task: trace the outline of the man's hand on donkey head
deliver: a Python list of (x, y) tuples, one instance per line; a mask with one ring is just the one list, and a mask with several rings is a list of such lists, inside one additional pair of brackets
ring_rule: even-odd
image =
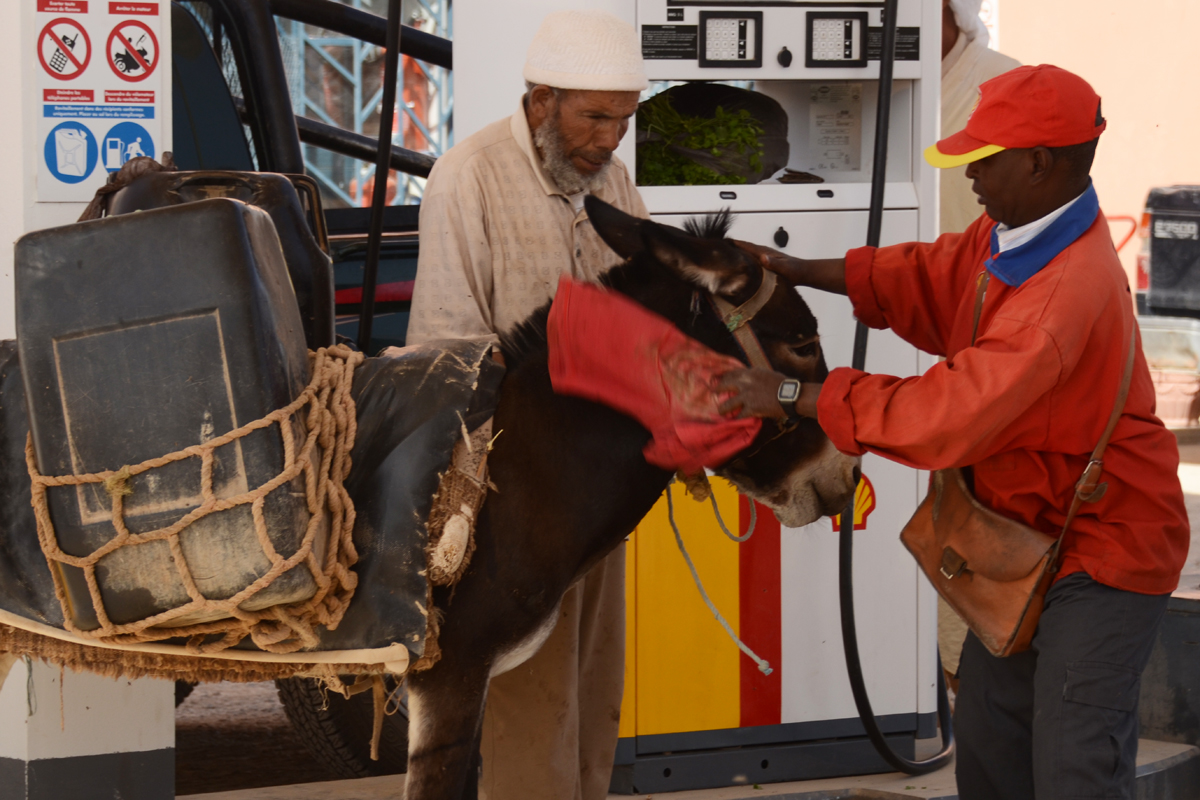
[(801, 262), (797, 259), (772, 248), (741, 240), (732, 239), (733, 244), (750, 254), (761, 267), (780, 275), (788, 280), (792, 280), (793, 274), (799, 276), (798, 268)]
[(790, 380), (787, 376), (768, 369), (734, 369), (720, 376), (714, 388), (719, 394), (725, 396), (719, 406), (719, 412), (741, 418), (754, 416), (763, 418), (782, 419), (796, 415), (816, 418), (816, 403), (820, 390), (820, 383), (801, 383), (799, 395), (790, 412), (779, 400), (780, 387), (785, 381)]
[(794, 286), (806, 286), (837, 294), (845, 295), (847, 292), (845, 280), (845, 259), (803, 259), (793, 257), (772, 248), (736, 239), (731, 239), (732, 243), (752, 257), (755, 262), (764, 269), (775, 273)]

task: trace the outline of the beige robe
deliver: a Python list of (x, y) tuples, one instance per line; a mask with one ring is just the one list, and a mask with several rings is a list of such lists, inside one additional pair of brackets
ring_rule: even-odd
[[(1020, 65), (1018, 61), (988, 48), (978, 40), (970, 41), (961, 30), (955, 45), (942, 61), (941, 120), (941, 137), (945, 138), (964, 129), (979, 95), (977, 86)], [(940, 233), (962, 232), (984, 211), (971, 188), (971, 181), (965, 178), (966, 166), (940, 170)]]

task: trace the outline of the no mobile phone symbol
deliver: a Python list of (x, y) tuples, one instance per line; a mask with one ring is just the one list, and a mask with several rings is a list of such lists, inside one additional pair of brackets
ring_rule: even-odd
[(58, 18), (46, 24), (39, 35), (38, 46), (38, 56), (41, 66), (52, 78), (65, 81), (79, 77), (87, 67), (91, 56), (91, 44), (87, 33), (79, 23), (69, 18)]

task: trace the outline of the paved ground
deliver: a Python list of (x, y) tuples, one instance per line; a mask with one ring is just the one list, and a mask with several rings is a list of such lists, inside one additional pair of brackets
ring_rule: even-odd
[(272, 683), (232, 684), (234, 683), (199, 685), (176, 711), (176, 794), (181, 795), (325, 781), (338, 777), (328, 773), (311, 759), (290, 726)]
[[(871, 776), (729, 788), (651, 795), (610, 795), (609, 800), (752, 800), (769, 797), (775, 800), (834, 800), (853, 797), (895, 798), (899, 800), (957, 800), (952, 765), (936, 773), (916, 778), (895, 773)], [(179, 800), (404, 800), (404, 776), (386, 777), (196, 795)], [(1191, 746), (1143, 740), (1139, 753), (1139, 774), (1152, 765), (1161, 766), (1195, 756), (1198, 749)]]
[[(403, 777), (328, 782), (335, 778), (313, 762), (291, 729), (271, 683), (261, 684), (220, 684), (198, 687), (177, 711), (176, 792), (181, 796), (208, 793), (203, 800), (398, 800), (402, 797)], [(909, 797), (933, 798), (954, 795), (952, 775), (939, 773), (919, 780), (897, 775), (792, 784), (766, 785), (752, 796), (763, 797), (854, 787), (905, 793)], [(1182, 445), (1180, 476), (1193, 526), (1191, 549), (1181, 588), (1200, 589), (1200, 441)], [(750, 796), (744, 788), (701, 793), (689, 792), (670, 795), (673, 800), (734, 800)], [(1144, 750), (1142, 759), (1163, 756), (1156, 750)]]

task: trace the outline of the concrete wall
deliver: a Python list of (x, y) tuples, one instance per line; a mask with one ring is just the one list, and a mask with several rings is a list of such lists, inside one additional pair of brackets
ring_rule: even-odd
[[(1101, 139), (1093, 175), (1104, 213), (1140, 217), (1149, 187), (1182, 183), (1200, 184), (1200, 110), (1195, 83), (1200, 76), (1200, 2), (1188, 0), (991, 0), (998, 12), (1000, 50), (1026, 64), (1051, 63), (1085, 76), (1101, 96), (1108, 127)], [(1136, 238), (1120, 254), (1131, 276), (1139, 242)], [(1114, 225), (1114, 235), (1125, 228)]]

